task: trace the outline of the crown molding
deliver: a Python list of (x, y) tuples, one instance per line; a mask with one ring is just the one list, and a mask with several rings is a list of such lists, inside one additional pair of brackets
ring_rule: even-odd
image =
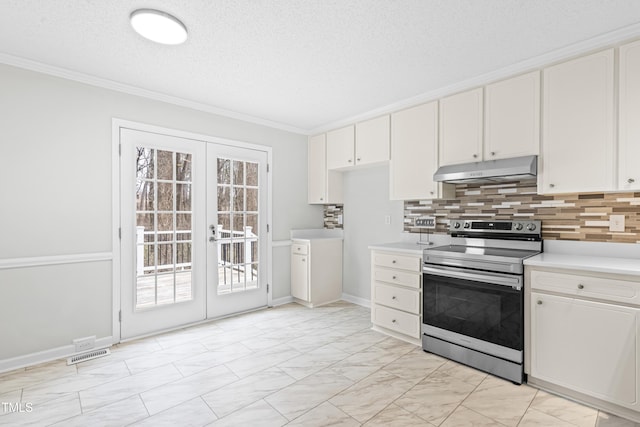
[(298, 134), (308, 135), (308, 130), (269, 120), (189, 100), (133, 86), (75, 71), (39, 62), (16, 56), (0, 52), (0, 63), (65, 79), (102, 88), (119, 92), (192, 109), (250, 123)]
[(409, 98), (314, 128), (305, 129), (189, 100), (78, 72), (3, 53), (0, 53), (0, 63), (119, 92), (142, 97), (254, 124), (303, 135), (313, 135), (407, 108), (490, 83), (506, 78), (538, 69), (599, 49), (617, 46), (640, 36), (640, 23), (638, 23), (591, 38), (499, 69)]
[(528, 72), (533, 71), (600, 49), (616, 47), (623, 43), (633, 41), (634, 38), (640, 37), (640, 24), (635, 24), (582, 41), (493, 71), (406, 99), (363, 113), (333, 122), (310, 130), (311, 135), (317, 134), (390, 113), (435, 100), (463, 91)]

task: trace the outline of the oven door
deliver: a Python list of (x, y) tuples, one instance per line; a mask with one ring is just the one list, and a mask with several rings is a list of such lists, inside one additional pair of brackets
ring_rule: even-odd
[(431, 265), (424, 265), (423, 270), (423, 330), (426, 334), (483, 352), (517, 362), (521, 362), (523, 346), (523, 297), (522, 286), (523, 276), (469, 270)]

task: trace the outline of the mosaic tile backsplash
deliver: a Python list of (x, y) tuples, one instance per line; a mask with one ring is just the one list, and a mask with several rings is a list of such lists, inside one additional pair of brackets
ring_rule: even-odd
[[(420, 232), (418, 228), (412, 228), (415, 218), (424, 215), (435, 216), (437, 223), (435, 233), (447, 233), (447, 219), (533, 219), (542, 221), (542, 239), (611, 242), (640, 243), (640, 192), (537, 195), (537, 184), (534, 179), (496, 184), (456, 184), (456, 198), (452, 200), (442, 200), (404, 201), (404, 230), (408, 232)], [(609, 215), (625, 215), (625, 232), (609, 232)]]
[(343, 218), (343, 205), (324, 205), (324, 228), (329, 229), (343, 229), (343, 224), (342, 220)]

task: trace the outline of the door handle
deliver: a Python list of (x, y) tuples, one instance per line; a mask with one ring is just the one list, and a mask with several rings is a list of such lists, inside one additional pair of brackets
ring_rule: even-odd
[(216, 226), (212, 224), (212, 225), (209, 226), (210, 232), (211, 230), (212, 235), (209, 239), (210, 242), (214, 242), (217, 241), (216, 230)]

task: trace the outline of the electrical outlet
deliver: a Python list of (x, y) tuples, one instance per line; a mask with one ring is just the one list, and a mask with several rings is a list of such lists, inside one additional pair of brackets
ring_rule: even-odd
[(78, 338), (73, 340), (73, 343), (75, 347), (75, 352), (80, 352), (89, 350), (94, 348), (95, 346), (95, 341), (96, 337), (94, 336), (89, 336), (91, 337)]
[(390, 215), (386, 215), (385, 218), (385, 223), (386, 225), (390, 225), (391, 223), (391, 217)]
[(609, 230), (615, 232), (624, 232), (625, 230), (625, 216), (623, 215), (610, 215), (609, 218)]

